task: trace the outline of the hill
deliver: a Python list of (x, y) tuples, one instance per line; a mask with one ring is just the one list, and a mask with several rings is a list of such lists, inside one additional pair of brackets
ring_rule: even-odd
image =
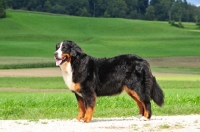
[(7, 18), (0, 20), (0, 56), (1, 64), (20, 63), (25, 63), (40, 62), (44, 63), (53, 61), (53, 53), (55, 49), (55, 44), (65, 39), (72, 40), (79, 44), (87, 54), (98, 57), (109, 57), (126, 53), (137, 54), (142, 57), (149, 58), (172, 57), (200, 56), (200, 30), (197, 30), (195, 23), (183, 23), (185, 27), (184, 29), (174, 27), (166, 22), (134, 20), (117, 18), (95, 18), (79, 17), (63, 15), (47, 14), (43, 13), (7, 10)]
[[(0, 52), (0, 56), (10, 56), (33, 57), (44, 57), (51, 58), (54, 50), (55, 44), (65, 39), (73, 40), (79, 44), (89, 54), (100, 57), (111, 56), (123, 53), (130, 53), (137, 54), (143, 57), (159, 57), (182, 56), (199, 56), (200, 54), (199, 50), (200, 34), (198, 30), (193, 31), (188, 29), (181, 29), (170, 26), (167, 22), (132, 20), (115, 18), (95, 18), (77, 17), (61, 15), (46, 14), (42, 14), (34, 12), (23, 12), (7, 11), (8, 18), (0, 20), (0, 43), (1, 47)], [(193, 25), (189, 23), (188, 25)]]

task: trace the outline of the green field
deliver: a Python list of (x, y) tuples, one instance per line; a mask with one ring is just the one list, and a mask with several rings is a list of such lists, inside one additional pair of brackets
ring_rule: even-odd
[[(49, 14), (33, 12), (17, 11), (7, 10), (7, 18), (0, 20), (0, 69), (8, 69), (46, 67), (53, 67), (55, 64), (53, 57), (53, 53), (55, 49), (55, 44), (66, 39), (72, 40), (78, 43), (86, 53), (96, 57), (109, 57), (126, 53), (136, 54), (147, 59), (158, 60), (157, 62), (151, 61), (152, 72), (176, 74), (182, 74), (182, 76), (163, 76), (157, 78), (159, 85), (163, 88), (165, 95), (165, 105), (161, 109), (152, 102), (152, 107), (153, 115), (169, 115), (200, 114), (200, 55), (200, 30), (197, 30), (195, 23), (183, 23), (185, 28), (181, 29), (171, 26), (167, 22), (132, 20), (117, 18), (91, 18)], [(47, 118), (62, 119), (74, 118), (77, 114), (77, 102), (73, 94), (68, 92), (64, 93), (59, 91), (65, 89), (66, 87), (61, 77), (0, 77), (0, 119), (31, 119), (35, 120)], [(98, 98), (94, 117), (134, 116), (138, 114), (138, 108), (132, 99), (126, 93), (119, 96)], [(41, 92), (42, 89), (49, 90), (49, 92)], [(28, 89), (25, 93), (21, 89)], [(34, 89), (37, 92), (30, 92)], [(163, 63), (159, 63), (162, 59)], [(50, 92), (53, 88), (54, 92)]]
[[(76, 117), (78, 113), (77, 106), (77, 102), (74, 95), (71, 93), (29, 93), (23, 93), (19, 92), (15, 93), (11, 92), (1, 92), (0, 101), (0, 119), (29, 119), (33, 120), (44, 119), (71, 119)], [(191, 88), (182, 90), (178, 89), (164, 89), (165, 95), (165, 105), (161, 108), (156, 105), (152, 102), (152, 107), (153, 115), (178, 115), (195, 114), (199, 114), (200, 104), (200, 93), (196, 90)], [(138, 113), (138, 109), (136, 103), (125, 93), (119, 96), (108, 97), (104, 97), (98, 98), (95, 111), (94, 117), (121, 117), (136, 116)]]
[[(1, 82), (1, 86), (0, 87), (5, 88), (19, 88), (36, 89), (66, 89), (66, 85), (65, 85), (62, 77), (0, 77)], [(158, 81), (161, 87), (165, 89), (169, 89), (173, 88), (178, 89), (196, 89), (200, 88), (200, 76), (192, 77), (188, 77), (185, 76), (181, 77), (161, 77), (157, 78)]]
[[(200, 56), (199, 48), (200, 36), (200, 30), (197, 30), (195, 23), (183, 23), (185, 28), (183, 29), (177, 28), (172, 26), (167, 22), (151, 21), (135, 20), (116, 18), (95, 18), (79, 17), (63, 15), (58, 15), (41, 13), (7, 10), (7, 18), (0, 20), (0, 69), (7, 69), (11, 68), (14, 69), (19, 68), (52, 67), (54, 66), (53, 53), (55, 50), (55, 44), (66, 39), (75, 41), (77, 43), (83, 48), (84, 52), (96, 57), (111, 57), (120, 54), (136, 54), (142, 57), (147, 58), (186, 57), (184, 56)], [(193, 69), (183, 67), (190, 72), (194, 70), (200, 72), (200, 68)], [(167, 68), (166, 67), (155, 67), (154, 69), (160, 71)], [(178, 71), (176, 67), (172, 68)]]
[(159, 57), (191, 56), (200, 56), (199, 48), (200, 36), (200, 30), (196, 30), (196, 26), (195, 23), (184, 23), (185, 29), (181, 29), (173, 27), (166, 22), (151, 21), (133, 20), (117, 18), (93, 18), (79, 17), (60, 15), (44, 14), (40, 13), (17, 11), (7, 11), (7, 19), (0, 19), (0, 43), (1, 47), (0, 52), (0, 56), (9, 57), (9, 56), (26, 57), (35, 57), (52, 58), (55, 48), (55, 44), (65, 39), (73, 40), (81, 46), (86, 53), (98, 57), (109, 57), (124, 53), (138, 54), (138, 55), (146, 58)]

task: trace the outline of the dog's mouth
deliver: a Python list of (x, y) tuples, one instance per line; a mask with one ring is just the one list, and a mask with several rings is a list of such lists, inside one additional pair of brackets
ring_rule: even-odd
[(60, 66), (61, 64), (65, 62), (66, 58), (65, 56), (63, 59), (56, 58), (56, 66)]

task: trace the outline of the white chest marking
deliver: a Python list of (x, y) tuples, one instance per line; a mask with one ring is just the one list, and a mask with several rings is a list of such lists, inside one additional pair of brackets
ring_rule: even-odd
[(72, 70), (71, 63), (69, 62), (66, 64), (64, 64), (59, 67), (61, 67), (62, 75), (66, 85), (67, 85), (70, 90), (75, 92), (80, 96), (82, 97), (81, 93), (77, 92), (74, 87), (75, 87), (75, 84), (72, 79)]

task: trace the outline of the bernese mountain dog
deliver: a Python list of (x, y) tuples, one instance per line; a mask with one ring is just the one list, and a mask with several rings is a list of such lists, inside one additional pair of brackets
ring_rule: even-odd
[(63, 78), (67, 86), (71, 91), (75, 93), (76, 98), (78, 102), (78, 106), (79, 112), (77, 118), (78, 121), (91, 122), (94, 111), (97, 96), (107, 96), (119, 94), (123, 91), (126, 91), (129, 96), (133, 98), (136, 102), (139, 108), (139, 115), (145, 119), (149, 120), (152, 114), (151, 107), (151, 98), (160, 108), (164, 103), (164, 95), (162, 90), (157, 83), (155, 78), (152, 74), (149, 63), (144, 59), (136, 55), (127, 54), (121, 55), (116, 56), (112, 58), (96, 58), (88, 55), (82, 51), (82, 50), (74, 41), (65, 40), (56, 45), (56, 50), (54, 54), (56, 61), (56, 65), (60, 66)]

